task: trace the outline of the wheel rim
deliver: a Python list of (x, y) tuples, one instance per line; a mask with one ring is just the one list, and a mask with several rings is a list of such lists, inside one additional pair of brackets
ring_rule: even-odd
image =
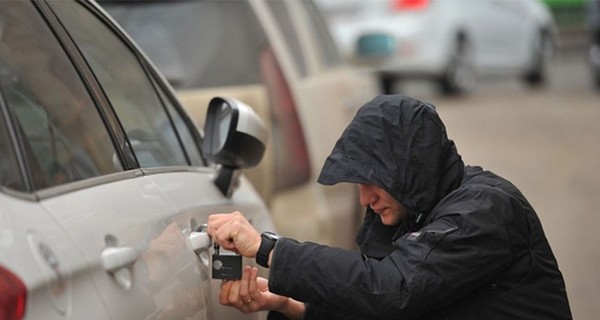
[(463, 40), (458, 43), (446, 76), (446, 80), (450, 91), (468, 91), (474, 88), (476, 82), (476, 78), (472, 60), (473, 58), (473, 50), (467, 41)]

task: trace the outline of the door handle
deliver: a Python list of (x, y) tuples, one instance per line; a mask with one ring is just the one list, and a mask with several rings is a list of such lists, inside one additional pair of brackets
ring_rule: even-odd
[(210, 262), (209, 251), (212, 245), (212, 240), (206, 231), (208, 225), (204, 224), (197, 229), (198, 230), (190, 232), (189, 238), (192, 248), (197, 255), (201, 262), (205, 267), (209, 267)]
[(137, 254), (134, 248), (128, 247), (108, 247), (103, 250), (101, 254), (102, 265), (106, 271), (113, 274), (119, 270), (125, 268), (129, 266), (135, 262), (137, 258)]
[(208, 250), (210, 247), (212, 242), (208, 234), (204, 231), (198, 232), (199, 231), (194, 231), (192, 232), (191, 232), (189, 237), (192, 247), (193, 250), (197, 253)]

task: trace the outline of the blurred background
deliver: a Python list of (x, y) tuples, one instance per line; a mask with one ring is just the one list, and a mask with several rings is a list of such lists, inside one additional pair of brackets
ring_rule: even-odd
[(403, 93), (434, 104), (446, 124), (449, 137), (454, 140), (466, 164), (479, 165), (505, 177), (518, 186), (537, 210), (565, 278), (574, 320), (595, 320), (600, 313), (599, 235), (600, 213), (600, 97), (600, 1), (588, 0), (339, 0), (146, 2), (135, 1), (101, 0), (101, 4), (126, 30), (170, 81), (189, 112), (198, 123), (202, 123), (208, 101), (214, 95), (234, 96), (253, 107), (269, 127), (271, 137), (265, 158), (259, 167), (247, 173), (271, 210), (280, 234), (352, 249), (354, 234), (362, 216), (355, 190), (347, 186), (321, 187), (315, 181), (323, 162), (337, 138), (358, 107), (378, 93)]
[[(448, 134), (456, 143), (465, 163), (482, 166), (509, 179), (521, 189), (537, 211), (565, 278), (574, 319), (585, 320), (599, 319), (600, 275), (598, 271), (600, 264), (599, 236), (600, 216), (597, 211), (600, 206), (600, 94), (598, 79), (598, 50), (593, 48), (593, 42), (599, 43), (599, 2), (570, 0), (547, 0), (543, 3), (548, 6), (556, 25), (556, 37), (553, 54), (548, 58), (545, 82), (533, 86), (518, 79), (491, 74), (478, 77), (476, 84), (461, 94), (451, 94), (441, 91), (438, 84), (427, 79), (410, 79), (394, 84), (390, 92), (403, 93), (433, 103), (446, 123)], [(464, 8), (469, 9), (468, 1), (464, 1)], [(595, 11), (589, 8), (596, 5)]]
[[(546, 31), (553, 33), (552, 48), (548, 54), (543, 77), (539, 82), (523, 81), (522, 74), (509, 74), (501, 69), (479, 74), (466, 85), (449, 90), (441, 86), (437, 77), (418, 77), (413, 73), (402, 74), (391, 84), (383, 82), (381, 89), (393, 93), (402, 93), (433, 103), (437, 108), (446, 125), (450, 138), (454, 139), (465, 163), (482, 166), (509, 179), (520, 188), (538, 212), (565, 279), (574, 319), (581, 320), (599, 319), (600, 275), (597, 270), (600, 265), (599, 235), (600, 217), (598, 210), (600, 204), (600, 89), (598, 46), (600, 42), (600, 1), (548, 0), (540, 2), (547, 7), (553, 21)], [(351, 1), (320, 0), (322, 6), (342, 52), (347, 40), (349, 30), (335, 30), (344, 27), (345, 19), (356, 13), (348, 5)], [(419, 22), (414, 18), (428, 9), (418, 6), (432, 6), (434, 1), (396, 1), (397, 5), (414, 6), (412, 10), (405, 8), (401, 14), (413, 24)], [(519, 0), (496, 1), (494, 15), (508, 6), (528, 2)], [(501, 36), (515, 39), (521, 36), (506, 28), (505, 34), (497, 36), (493, 41), (500, 41)], [(460, 10), (474, 9), (476, 0), (462, 1)], [(366, 63), (349, 54), (351, 62), (363, 67)], [(381, 39), (370, 39), (386, 51)], [(373, 59), (374, 52), (363, 49), (367, 58)], [(380, 73), (383, 65), (370, 62)], [(359, 44), (353, 43), (354, 54), (361, 49)], [(370, 25), (363, 30), (382, 31)], [(411, 71), (409, 67), (399, 64), (402, 70)], [(398, 51), (401, 44), (396, 44), (392, 51)], [(357, 24), (356, 20), (348, 19), (347, 22)], [(516, 51), (516, 44), (508, 48)], [(387, 20), (388, 27), (395, 22)], [(446, 15), (452, 10), (443, 10)], [(427, 47), (436, 47), (428, 42)]]

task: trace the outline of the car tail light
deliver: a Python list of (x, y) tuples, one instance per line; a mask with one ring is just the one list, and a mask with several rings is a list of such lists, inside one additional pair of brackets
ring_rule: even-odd
[(0, 265), (0, 320), (16, 320), (24, 318), (26, 300), (27, 294), (27, 290), (23, 282), (13, 273)]
[(430, 1), (428, 0), (392, 0), (392, 9), (396, 11), (405, 10), (418, 10), (425, 9), (428, 5)]
[(289, 84), (283, 73), (272, 48), (269, 47), (263, 50), (260, 59), (261, 74), (267, 89), (272, 111), (272, 133), (275, 171), (274, 186), (278, 191), (298, 185), (310, 180), (310, 167), (309, 158), (303, 131)]

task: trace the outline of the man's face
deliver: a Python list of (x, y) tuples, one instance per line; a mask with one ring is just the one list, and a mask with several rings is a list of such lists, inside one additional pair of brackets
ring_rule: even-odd
[(369, 184), (360, 184), (359, 187), (361, 205), (365, 207), (370, 207), (380, 218), (383, 224), (390, 226), (398, 225), (407, 215), (407, 209), (383, 189), (375, 185)]

